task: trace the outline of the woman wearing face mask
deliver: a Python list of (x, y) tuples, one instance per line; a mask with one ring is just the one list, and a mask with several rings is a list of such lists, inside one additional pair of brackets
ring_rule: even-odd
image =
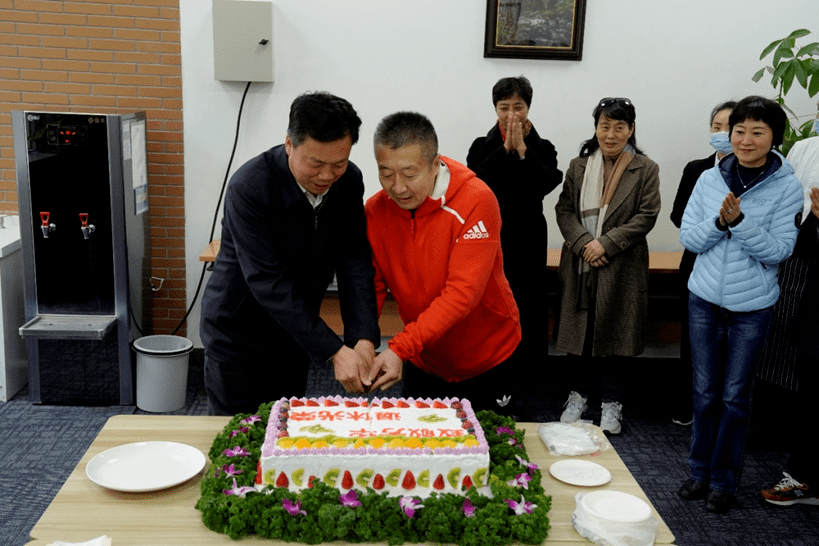
[(660, 209), (659, 167), (637, 148), (635, 134), (635, 108), (628, 98), (603, 98), (594, 109), (595, 134), (581, 145), (580, 156), (571, 161), (556, 208), (557, 222), (564, 239), (559, 270), (562, 290), (557, 349), (567, 352), (576, 391), (570, 393), (561, 421), (569, 423), (577, 421), (586, 409), (590, 396), (602, 401), (600, 427), (613, 435), (621, 432), (622, 402), (630, 357), (641, 354), (644, 348), (644, 333), (647, 315), (648, 255), (647, 235), (654, 225)]
[[(673, 382), (676, 392), (672, 393), (672, 422), (679, 425), (690, 425), (693, 420), (692, 401), (692, 376), (690, 344), (688, 326), (688, 280), (694, 265), (696, 254), (688, 250), (684, 250), (679, 269), (679, 289), (681, 305), (680, 313), (681, 333), (681, 361)], [(702, 173), (714, 167), (726, 155), (732, 152), (728, 129), (728, 121), (732, 108), (736, 105), (736, 101), (728, 101), (717, 105), (710, 113), (710, 143), (716, 152), (705, 158), (689, 162), (684, 169), (670, 216), (674, 226), (680, 227), (684, 211), (696, 183)]]
[(541, 138), (528, 117), (533, 91), (528, 79), (522, 76), (501, 78), (492, 88), (492, 98), (498, 120), (484, 137), (477, 138), (470, 147), (467, 158), (467, 166), (492, 189), (500, 204), (502, 224), (500, 237), (504, 263), (504, 270), (520, 312), (522, 340), (518, 350), (521, 362), (529, 366), (530, 370), (520, 370), (520, 381), (534, 385), (542, 375), (548, 348), (546, 340), (548, 330), (547, 293), (542, 287), (547, 272), (546, 265), (548, 244), (547, 225), (543, 212), (543, 198), (562, 182), (562, 173), (557, 167), (557, 154), (551, 142)]
[(723, 158), (715, 168), (705, 171), (698, 180), (683, 214), (680, 238), (685, 247), (698, 255), (689, 282), (689, 322), (694, 381), (692, 442), (688, 460), (689, 478), (677, 491), (685, 500), (706, 499), (705, 510), (724, 514), (735, 502), (742, 466), (745, 439), (750, 419), (752, 383), (758, 358), (765, 340), (772, 309), (779, 296), (777, 266), (792, 253), (802, 213), (802, 187), (789, 163), (773, 147), (782, 144), (786, 115), (777, 102), (752, 95), (737, 103), (729, 117), (729, 130), (733, 153)]

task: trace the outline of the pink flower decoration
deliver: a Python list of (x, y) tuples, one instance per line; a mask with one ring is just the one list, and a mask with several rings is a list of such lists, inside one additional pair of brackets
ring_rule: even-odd
[(521, 501), (517, 502), (511, 499), (505, 499), (505, 501), (514, 512), (519, 516), (524, 514), (531, 514), (537, 506), (536, 504), (529, 502), (524, 499), (523, 495), (521, 495)]
[(474, 517), (476, 508), (472, 504), (471, 500), (468, 498), (466, 498), (463, 505), (462, 510), (466, 517)]
[(539, 466), (534, 463), (527, 461), (518, 455), (515, 455), (516, 458), (521, 465), (527, 467), (527, 471), (532, 472), (530, 471), (538, 470)]
[(511, 428), (507, 427), (498, 427), (495, 429), (497, 435), (506, 434), (512, 435), (515, 433), (514, 432)]
[(421, 501), (412, 497), (402, 497), (399, 501), (399, 505), (403, 510), (406, 516), (411, 519), (415, 514), (415, 510), (424, 507), (422, 504), (420, 504)]
[(303, 515), (307, 515), (306, 510), (301, 510), (301, 506), (300, 501), (296, 501), (295, 505), (292, 501), (286, 498), (282, 500), (282, 504), (285, 510), (292, 516)]
[(240, 433), (245, 433), (250, 429), (247, 427), (243, 427), (237, 430), (233, 430), (228, 438), (232, 438), (236, 436)]
[(250, 425), (261, 421), (261, 417), (258, 415), (253, 415), (249, 417), (240, 421), (240, 424)]
[(250, 492), (254, 492), (256, 490), (252, 487), (246, 486), (238, 487), (235, 478), (233, 480), (233, 485), (231, 489), (224, 489), (223, 492), (226, 495), (233, 495), (237, 496), (241, 498), (245, 498), (245, 495)]
[(517, 444), (516, 439), (515, 441), (514, 437), (510, 437), (508, 441), (508, 444), (511, 446), (516, 446)]
[(516, 476), (514, 480), (507, 482), (509, 486), (516, 487), (522, 487), (528, 490), (528, 483), (531, 479), (530, 475), (526, 473), (521, 473)]
[(349, 507), (356, 507), (361, 506), (361, 502), (357, 499), (357, 493), (354, 489), (350, 489), (346, 494), (339, 497), (342, 506)]
[(248, 456), (250, 453), (246, 450), (240, 446), (236, 446), (231, 449), (227, 449), (222, 452), (225, 455), (229, 457), (238, 456)]

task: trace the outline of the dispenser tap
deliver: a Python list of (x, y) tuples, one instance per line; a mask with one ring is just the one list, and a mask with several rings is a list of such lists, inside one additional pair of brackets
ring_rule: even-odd
[(49, 233), (56, 230), (56, 225), (52, 223), (49, 223), (50, 216), (50, 212), (40, 212), (41, 224), (41, 228), (44, 238), (49, 238)]
[(95, 231), (95, 227), (93, 224), (89, 224), (88, 220), (89, 216), (88, 213), (80, 213), (79, 215), (81, 222), (81, 229), (84, 239), (88, 240), (93, 232)]

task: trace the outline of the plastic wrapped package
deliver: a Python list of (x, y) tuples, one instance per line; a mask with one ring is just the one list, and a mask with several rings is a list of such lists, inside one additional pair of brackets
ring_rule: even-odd
[(604, 434), (596, 427), (590, 423), (581, 422), (569, 424), (558, 422), (542, 423), (538, 428), (538, 435), (552, 455), (586, 455), (601, 452), (611, 447)]

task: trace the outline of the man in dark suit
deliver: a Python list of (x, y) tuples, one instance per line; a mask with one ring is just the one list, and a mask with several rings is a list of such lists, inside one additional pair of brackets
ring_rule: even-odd
[[(205, 381), (210, 413), (226, 415), (254, 412), (259, 404), (287, 396), (304, 396), (309, 366), (332, 360), (336, 377), (348, 392), (365, 392), (369, 385), (368, 375), (380, 337), (377, 321), (371, 253), (366, 234), (363, 201), (364, 187), (360, 170), (348, 160), (352, 145), (357, 142), (361, 121), (349, 102), (324, 92), (300, 95), (291, 106), (289, 125), (285, 142), (246, 162), (232, 177), (226, 193), (220, 253), (203, 297), (201, 335), (205, 348)], [(335, 272), (337, 278), (344, 330), (344, 343), (319, 316), (321, 302)]]

